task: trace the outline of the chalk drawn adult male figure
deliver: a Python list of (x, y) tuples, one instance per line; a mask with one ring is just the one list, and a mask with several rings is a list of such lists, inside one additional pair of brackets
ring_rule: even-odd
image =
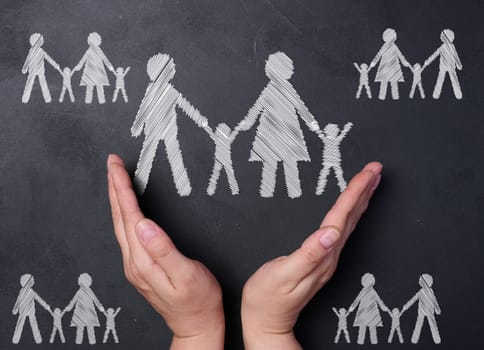
[(22, 103), (28, 103), (30, 99), (33, 86), (37, 77), (45, 103), (51, 103), (51, 97), (45, 74), (45, 61), (59, 71), (60, 67), (43, 49), (44, 40), (42, 35), (38, 33), (35, 33), (30, 36), (30, 43), (31, 47), (28, 54), (22, 69), (22, 73), (28, 75), (22, 98)]
[(173, 59), (168, 55), (159, 53), (150, 58), (147, 64), (147, 72), (151, 81), (148, 86), (144, 97), (139, 108), (134, 122), (131, 128), (132, 137), (138, 137), (144, 130), (145, 138), (135, 173), (134, 183), (139, 193), (144, 193), (147, 185), (153, 162), (159, 142), (163, 141), (177, 191), (180, 196), (188, 196), (191, 192), (191, 184), (183, 160), (179, 144), (176, 107), (184, 111), (189, 118), (195, 122), (198, 127), (205, 128), (208, 124), (208, 120), (194, 107), (183, 96), (169, 81), (175, 76), (175, 65)]

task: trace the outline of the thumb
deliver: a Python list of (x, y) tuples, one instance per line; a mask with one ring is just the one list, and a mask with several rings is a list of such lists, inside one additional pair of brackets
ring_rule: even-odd
[(144, 218), (137, 223), (135, 228), (138, 237), (144, 249), (157, 265), (161, 267), (171, 280), (175, 280), (180, 271), (190, 263), (189, 259), (179, 252), (168, 235), (156, 223), (151, 220)]

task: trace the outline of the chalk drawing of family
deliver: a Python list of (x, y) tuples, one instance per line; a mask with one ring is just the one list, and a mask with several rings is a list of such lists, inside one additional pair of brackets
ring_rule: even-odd
[(138, 137), (144, 132), (145, 138), (136, 168), (134, 182), (138, 192), (143, 193), (147, 186), (153, 162), (159, 143), (163, 142), (164, 147), (178, 194), (182, 196), (190, 195), (192, 188), (184, 162), (178, 139), (177, 115), (176, 108), (180, 109), (199, 127), (206, 131), (215, 144), (214, 164), (207, 188), (207, 195), (214, 195), (222, 169), (226, 173), (231, 193), (236, 196), (239, 192), (239, 188), (232, 164), (231, 146), (239, 132), (249, 130), (258, 124), (250, 155), (249, 161), (262, 162), (262, 176), (259, 193), (261, 197), (273, 197), (276, 183), (276, 172), (279, 165), (283, 168), (288, 196), (293, 199), (302, 195), (298, 166), (298, 162), (311, 162), (299, 121), (300, 117), (311, 132), (315, 132), (321, 140), (324, 148), (322, 160), (323, 164), (316, 187), (316, 194), (320, 196), (324, 191), (330, 171), (334, 170), (341, 192), (346, 188), (341, 162), (340, 144), (352, 127), (353, 123), (347, 123), (341, 131), (337, 124), (330, 123), (322, 130), (289, 81), (294, 72), (293, 62), (284, 52), (276, 52), (267, 59), (265, 69), (269, 82), (247, 114), (233, 130), (223, 122), (213, 130), (208, 124), (208, 119), (199, 112), (170, 82), (175, 74), (175, 63), (169, 55), (159, 53), (150, 58), (147, 64), (147, 71), (150, 81), (131, 129), (131, 136)]
[(36, 315), (36, 303), (49, 312), (53, 319), (53, 327), (49, 342), (53, 344), (57, 335), (62, 344), (66, 342), (62, 325), (62, 318), (64, 314), (73, 311), (70, 326), (76, 328), (76, 335), (75, 344), (82, 344), (84, 340), (84, 334), (87, 333), (88, 341), (90, 345), (96, 344), (95, 327), (100, 327), (99, 319), (97, 314), (97, 310), (104, 314), (106, 318), (106, 327), (102, 343), (106, 343), (110, 334), (111, 334), (116, 344), (119, 342), (115, 325), (115, 318), (121, 309), (105, 308), (98, 299), (91, 288), (92, 282), (91, 276), (85, 272), (78, 277), (79, 289), (66, 307), (62, 310), (59, 308), (52, 309), (35, 291), (33, 287), (35, 283), (34, 277), (30, 274), (25, 274), (21, 276), (20, 281), (21, 288), (12, 311), (12, 315), (17, 315), (18, 317), (12, 341), (13, 344), (19, 344), (25, 323), (28, 319), (31, 328), (35, 343), (42, 344), (42, 337), (38, 325)]
[(463, 67), (456, 49), (453, 43), (455, 38), (454, 32), (449, 29), (445, 29), (441, 32), (440, 37), (442, 44), (433, 54), (426, 59), (423, 65), (416, 63), (413, 65), (409, 63), (396, 44), (397, 34), (394, 29), (388, 28), (383, 33), (383, 38), (384, 44), (369, 65), (365, 63), (360, 64), (354, 63), (354, 65), (360, 74), (359, 83), (355, 98), (359, 99), (364, 88), (368, 98), (372, 99), (369, 74), (370, 70), (378, 65), (375, 81), (380, 84), (378, 98), (381, 100), (386, 100), (388, 85), (390, 85), (392, 99), (396, 100), (399, 99), (399, 88), (398, 84), (404, 81), (402, 66), (409, 68), (413, 75), (413, 80), (409, 96), (412, 100), (414, 98), (417, 88), (421, 98), (425, 98), (422, 80), (422, 73), (434, 60), (439, 59), (439, 72), (432, 96), (435, 99), (439, 99), (446, 76), (449, 76), (455, 97), (460, 100), (463, 96), (456, 70), (462, 70)]
[(421, 288), (400, 310), (397, 308), (389, 309), (382, 300), (374, 288), (375, 282), (375, 278), (371, 273), (366, 273), (361, 279), (362, 289), (356, 298), (348, 309), (342, 308), (333, 310), (338, 319), (338, 324), (337, 333), (333, 343), (339, 343), (341, 334), (343, 334), (347, 343), (351, 342), (347, 326), (348, 322), (347, 317), (356, 309), (356, 315), (353, 324), (354, 327), (358, 328), (358, 334), (357, 343), (361, 345), (365, 343), (365, 338), (368, 330), (371, 344), (378, 344), (377, 328), (383, 326), (380, 310), (389, 314), (391, 318), (391, 323), (390, 332), (388, 338), (388, 343), (392, 343), (395, 335), (396, 334), (400, 343), (404, 342), (400, 326), (400, 317), (415, 304), (419, 305), (416, 323), (411, 339), (412, 344), (418, 344), (425, 319), (427, 321), (431, 332), (432, 338), (435, 344), (440, 344), (441, 340), (435, 316), (441, 314), (441, 310), (432, 288), (433, 282), (432, 276), (428, 274), (421, 275), (419, 279), (419, 284)]
[(110, 85), (105, 67), (115, 75), (115, 89), (112, 100), (113, 103), (117, 101), (118, 96), (121, 92), (124, 102), (128, 103), (128, 98), (125, 87), (125, 77), (131, 67), (124, 68), (120, 67), (115, 69), (101, 48), (102, 38), (98, 33), (94, 32), (89, 34), (87, 41), (89, 46), (85, 53), (77, 65), (73, 68), (66, 67), (62, 69), (58, 63), (43, 49), (44, 39), (41, 34), (35, 33), (30, 36), (30, 49), (22, 69), (22, 73), (27, 75), (27, 79), (22, 98), (22, 103), (28, 103), (30, 99), (32, 90), (37, 77), (43, 98), (46, 103), (50, 103), (52, 99), (45, 75), (45, 63), (47, 63), (59, 72), (62, 77), (62, 88), (59, 100), (61, 104), (64, 100), (65, 94), (67, 93), (71, 102), (75, 102), (75, 97), (73, 93), (71, 80), (75, 72), (83, 70), (80, 82), (80, 86), (85, 86), (86, 90), (85, 103), (91, 104), (93, 100), (93, 93), (95, 89), (99, 104), (104, 104), (106, 101), (104, 88)]

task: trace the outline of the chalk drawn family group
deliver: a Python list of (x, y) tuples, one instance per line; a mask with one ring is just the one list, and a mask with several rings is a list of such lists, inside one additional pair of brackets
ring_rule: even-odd
[(125, 77), (131, 67), (124, 68), (120, 67), (115, 69), (104, 53), (100, 46), (102, 42), (101, 36), (95, 32), (88, 35), (87, 43), (89, 47), (77, 65), (72, 70), (68, 67), (63, 68), (43, 49), (44, 39), (41, 34), (35, 33), (30, 36), (30, 49), (22, 69), (22, 73), (27, 75), (27, 79), (22, 98), (22, 103), (28, 103), (30, 99), (32, 90), (36, 79), (38, 79), (44, 101), (49, 104), (52, 99), (45, 75), (45, 61), (59, 72), (62, 77), (62, 90), (58, 101), (62, 103), (67, 92), (71, 102), (75, 102), (75, 97), (73, 93), (71, 80), (74, 73), (83, 69), (80, 85), (86, 87), (85, 103), (92, 104), (94, 88), (96, 91), (99, 104), (105, 104), (105, 96), (104, 87), (109, 85), (109, 80), (106, 73), (105, 66), (114, 74), (116, 80), (112, 103), (116, 102), (120, 92), (125, 102), (129, 102), (125, 87)]
[(361, 279), (362, 289), (356, 298), (348, 309), (342, 308), (332, 308), (338, 319), (338, 325), (337, 332), (334, 342), (339, 343), (341, 334), (343, 334), (347, 343), (351, 342), (347, 326), (348, 322), (347, 317), (355, 310), (357, 310), (354, 320), (353, 326), (358, 328), (358, 334), (357, 343), (361, 345), (365, 343), (366, 332), (369, 331), (370, 339), (371, 344), (378, 344), (377, 327), (383, 327), (383, 322), (380, 314), (380, 310), (388, 313), (391, 318), (391, 323), (390, 332), (388, 338), (388, 343), (392, 343), (396, 334), (400, 343), (404, 342), (400, 326), (400, 319), (404, 312), (410, 309), (413, 305), (417, 303), (418, 311), (416, 324), (410, 341), (414, 344), (418, 343), (425, 320), (428, 322), (433, 340), (435, 344), (441, 344), (441, 339), (435, 316), (441, 314), (441, 310), (432, 288), (433, 282), (432, 276), (428, 274), (421, 275), (419, 279), (419, 284), (421, 288), (400, 310), (397, 308), (389, 309), (382, 300), (374, 288), (375, 282), (375, 277), (370, 273), (366, 273)]
[(51, 335), (49, 340), (53, 344), (57, 335), (62, 343), (66, 343), (62, 325), (62, 318), (66, 313), (73, 311), (70, 327), (76, 327), (76, 333), (75, 344), (83, 344), (84, 334), (87, 331), (88, 342), (92, 345), (96, 343), (95, 328), (100, 326), (97, 310), (104, 314), (106, 319), (106, 327), (102, 343), (107, 343), (110, 333), (117, 344), (119, 341), (115, 325), (115, 318), (121, 309), (105, 308), (98, 299), (91, 288), (92, 282), (91, 276), (86, 273), (82, 273), (78, 279), (79, 289), (66, 307), (62, 311), (59, 307), (53, 309), (37, 294), (33, 288), (35, 282), (34, 277), (30, 274), (25, 274), (21, 276), (20, 281), (21, 288), (11, 314), (18, 316), (12, 341), (15, 345), (20, 342), (25, 323), (28, 319), (31, 328), (35, 343), (38, 344), (42, 343), (42, 338), (37, 321), (36, 312), (36, 305), (37, 303), (52, 315), (53, 321), (53, 325)]
[(394, 100), (399, 99), (399, 90), (398, 83), (404, 82), (404, 78), (401, 65), (410, 69), (413, 75), (413, 81), (409, 96), (412, 100), (418, 87), (421, 99), (425, 98), (422, 80), (422, 72), (435, 60), (439, 57), (439, 71), (437, 80), (432, 95), (433, 99), (439, 99), (446, 76), (449, 75), (454, 94), (457, 99), (462, 99), (463, 95), (456, 71), (464, 69), (456, 49), (453, 43), (455, 36), (454, 32), (450, 29), (446, 29), (441, 32), (440, 37), (442, 44), (424, 63), (422, 67), (418, 62), (413, 65), (409, 63), (396, 44), (397, 34), (394, 29), (388, 28), (383, 33), (383, 38), (384, 44), (369, 65), (365, 63), (360, 64), (354, 63), (354, 65), (360, 74), (359, 84), (355, 98), (359, 99), (364, 88), (368, 98), (372, 98), (369, 82), (369, 73), (371, 69), (378, 65), (375, 81), (380, 83), (379, 100), (385, 100), (387, 94), (388, 84), (391, 88), (391, 95)]

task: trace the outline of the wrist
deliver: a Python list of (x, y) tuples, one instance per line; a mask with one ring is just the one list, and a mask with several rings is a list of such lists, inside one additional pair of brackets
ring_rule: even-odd
[(224, 350), (225, 325), (220, 325), (219, 327), (208, 332), (186, 337), (182, 337), (175, 335), (173, 336), (171, 345), (169, 350), (189, 350), (193, 349), (206, 350)]
[(277, 350), (281, 349), (288, 350), (299, 350), (303, 349), (295, 337), (293, 332), (280, 334), (276, 333), (266, 333), (244, 329), (243, 334), (244, 341), (244, 345), (246, 350)]

